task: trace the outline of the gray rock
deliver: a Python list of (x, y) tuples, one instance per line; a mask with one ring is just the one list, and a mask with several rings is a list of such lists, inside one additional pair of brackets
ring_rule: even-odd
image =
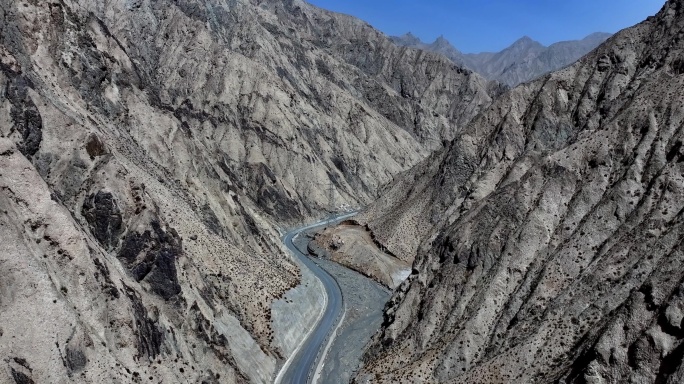
[(499, 52), (485, 52), (473, 54), (465, 54), (461, 52), (442, 36), (429, 44), (425, 43), (410, 33), (399, 37), (391, 37), (392, 41), (399, 45), (412, 47), (442, 54), (457, 64), (470, 69), (488, 79), (498, 81), (510, 86), (514, 86), (532, 80), (550, 72), (560, 69), (571, 64), (595, 48), (609, 38), (612, 34), (596, 32), (591, 34), (580, 40), (565, 41), (554, 43), (547, 47), (525, 36), (517, 40), (510, 46)]
[(89, 224), (91, 232), (104, 248), (108, 250), (117, 247), (120, 237), (124, 230), (122, 220), (122, 216), (117, 204), (112, 194), (104, 191), (99, 191), (95, 194), (89, 195), (84, 201), (82, 207), (81, 214)]
[(679, 32), (684, 25), (684, 2), (672, 0), (654, 17), (621, 32), (571, 66), (510, 90), (474, 119), (455, 140), (397, 180), (357, 221), (367, 222), (380, 241), (395, 254), (416, 255), (413, 273), (397, 290), (385, 309), (385, 323), (365, 357), (365, 366), (356, 378), (356, 382), (414, 382), (503, 383), (560, 382), (576, 383), (627, 382), (680, 382), (684, 345), (680, 315), (684, 257), (684, 157), (681, 150), (684, 78), (679, 73), (680, 58), (684, 52)]
[(322, 293), (313, 282), (306, 281), (280, 243), (280, 229), (328, 214), (342, 205), (358, 207), (374, 200), (383, 185), (450, 139), (501, 91), (496, 85), (438, 55), (395, 46), (384, 35), (357, 19), (321, 10), (300, 1), (141, 0), (20, 2), (0, 0), (0, 208), (0, 235), (4, 245), (0, 257), (0, 314), (0, 330), (17, 338), (0, 344), (0, 356), (24, 355), (31, 369), (16, 366), (0, 371), (0, 382), (130, 382), (144, 379), (165, 382), (270, 382), (277, 368), (307, 334), (306, 329), (291, 329), (321, 309)]

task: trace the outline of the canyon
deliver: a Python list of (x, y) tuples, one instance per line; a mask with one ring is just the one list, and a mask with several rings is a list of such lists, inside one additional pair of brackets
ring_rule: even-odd
[[(343, 320), (330, 322), (329, 338), (318, 340), (330, 350), (317, 373), (358, 383), (437, 382), (679, 382), (683, 379), (684, 302), (682, 259), (684, 199), (684, 92), (684, 1), (670, 0), (657, 15), (610, 37), (600, 35), (590, 43), (598, 47), (570, 66), (545, 75), (526, 67), (504, 82), (480, 75), (434, 49), (402, 45), (359, 19), (323, 10), (300, 0), (114, 0), (103, 2), (80, 0), (0, 0), (0, 354), (0, 382), (23, 384), (49, 382), (271, 383), (279, 377), (330, 308), (328, 285), (282, 242), (290, 230), (354, 208), (358, 215), (309, 235), (301, 245), (341, 288)], [(387, 300), (387, 290), (394, 290), (381, 315), (372, 305)], [(348, 343), (343, 339), (363, 334), (371, 342)], [(536, 79), (510, 89), (525, 76)]]

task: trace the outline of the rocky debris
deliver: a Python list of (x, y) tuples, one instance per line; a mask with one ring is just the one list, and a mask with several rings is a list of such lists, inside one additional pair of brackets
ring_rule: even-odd
[(94, 256), (93, 260), (96, 272), (94, 272), (94, 276), (96, 280), (100, 285), (101, 290), (108, 295), (113, 299), (119, 299), (119, 292), (117, 287), (111, 279), (109, 270), (106, 264), (99, 259)]
[(192, 321), (193, 327), (198, 334), (207, 344), (218, 355), (222, 361), (230, 366), (237, 371), (238, 382), (249, 382), (249, 378), (241, 371), (231, 353), (229, 343), (225, 335), (217, 331), (210, 320), (205, 317), (196, 302), (189, 308), (195, 318)]
[(266, 165), (261, 163), (246, 165), (242, 178), (247, 184), (256, 186), (250, 196), (266, 213), (275, 217), (299, 218), (303, 218), (305, 213), (301, 211), (299, 204), (293, 197), (292, 193), (278, 179), (270, 168)]
[(312, 256), (319, 258), (329, 258), (329, 254), (324, 246), (319, 246), (316, 242), (312, 241), (308, 241), (306, 248), (307, 253)]
[(344, 240), (338, 236), (334, 236), (327, 242), (326, 243), (329, 248), (333, 250), (337, 250), (344, 245)]
[(389, 288), (393, 289), (400, 285), (410, 272), (410, 264), (400, 259), (383, 248), (381, 244), (376, 242), (373, 234), (368, 227), (360, 226), (355, 220), (347, 220), (334, 227), (327, 228), (315, 234), (314, 238), (310, 241), (307, 247), (310, 253), (336, 262), (371, 278)]
[(417, 255), (409, 278), (398, 288), (385, 308), (384, 323), (367, 355), (355, 382), (476, 382), (499, 383), (560, 382), (647, 382), (674, 383), (682, 380), (681, 288), (684, 280), (682, 240), (684, 236), (684, 159), (681, 151), (684, 99), (684, 78), (677, 72), (683, 51), (680, 32), (684, 25), (684, 2), (670, 0), (656, 16), (619, 33), (574, 65), (513, 89), (476, 117), (451, 144), (400, 178), (357, 221), (366, 222), (381, 242), (396, 254)]
[(465, 54), (461, 52), (442, 36), (429, 44), (425, 43), (410, 33), (401, 36), (391, 37), (392, 41), (399, 45), (421, 49), (442, 54), (457, 64), (470, 69), (488, 79), (495, 80), (512, 87), (537, 78), (552, 71), (558, 70), (573, 63), (592, 50), (609, 38), (612, 34), (596, 32), (591, 34), (580, 40), (565, 41), (554, 43), (547, 47), (529, 37), (525, 36), (517, 40), (510, 46), (499, 52), (488, 52)]
[[(167, 275), (164, 270), (155, 275), (160, 262), (138, 283), (133, 273), (122, 270), (122, 264), (91, 235), (89, 225), (79, 225), (81, 219), (54, 198), (48, 186), (10, 139), (0, 139), (0, 205), (4, 214), (0, 216), (0, 232), (5, 244), (0, 262), (7, 267), (0, 277), (0, 314), (1, 353), (5, 356), (22, 356), (24, 364), (11, 363), (8, 369), (0, 371), (0, 382), (51, 382), (56, 377), (78, 382), (133, 381), (151, 376), (165, 382), (194, 381), (210, 370), (229, 382), (240, 381), (240, 364), (226, 365), (226, 358), (237, 350), (234, 345), (222, 355), (212, 349), (203, 348), (204, 338), (191, 327), (192, 318), (182, 315), (187, 311), (186, 296), (203, 306), (239, 314), (245, 327), (250, 326), (254, 335), (260, 330), (251, 322), (247, 311), (259, 310), (233, 304), (240, 301), (230, 284), (210, 284), (216, 294), (205, 294), (204, 279), (187, 275), (200, 275), (200, 270), (185, 260), (188, 254), (200, 259), (191, 246), (176, 258), (175, 284), (184, 287), (185, 295), (168, 291), (170, 284), (150, 277)], [(263, 372), (254, 367), (248, 371), (250, 381), (259, 382), (255, 377), (270, 377), (276, 362), (265, 354), (236, 320), (218, 332), (227, 338), (239, 329), (252, 345), (238, 351), (242, 356), (260, 361)], [(182, 249), (179, 236), (169, 228), (152, 223), (148, 240), (138, 256)], [(197, 217), (192, 226), (199, 232), (198, 241), (206, 244), (208, 233), (199, 231), (204, 226)], [(134, 229), (146, 221), (134, 216), (126, 219)], [(134, 207), (122, 205), (121, 212), (135, 213)], [(160, 299), (167, 294), (175, 294), (169, 302)], [(44, 317), (46, 307), (50, 309), (50, 317)], [(212, 254), (212, 248), (205, 245), (204, 249)], [(238, 282), (239, 274), (230, 274)], [(230, 252), (221, 255), (231, 257)]]

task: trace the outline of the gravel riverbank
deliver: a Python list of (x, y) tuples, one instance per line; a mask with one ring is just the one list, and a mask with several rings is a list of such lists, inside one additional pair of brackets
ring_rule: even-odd
[[(390, 291), (374, 281), (356, 272), (324, 258), (314, 258), (314, 261), (332, 275), (337, 281), (340, 287), (344, 298), (345, 314), (342, 324), (337, 330), (337, 335), (327, 354), (321, 373), (320, 384), (333, 384), (348, 383), (352, 375), (358, 368), (366, 346), (375, 332), (379, 329), (382, 322), (382, 311), (390, 295)], [(311, 238), (312, 233), (308, 233), (307, 236), (300, 236), (294, 244), (306, 253), (307, 245)]]

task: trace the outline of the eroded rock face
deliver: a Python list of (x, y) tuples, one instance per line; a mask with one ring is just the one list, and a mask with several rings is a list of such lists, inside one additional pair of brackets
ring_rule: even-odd
[(123, 244), (117, 255), (118, 259), (127, 267), (130, 274), (137, 282), (144, 281), (150, 285), (151, 291), (167, 299), (179, 293), (180, 289), (178, 282), (176, 259), (182, 255), (182, 241), (177, 232), (172, 227), (162, 228), (158, 221), (154, 220), (150, 222), (150, 229), (146, 229), (143, 233), (131, 232), (123, 240)]
[(29, 78), (22, 75), (18, 68), (3, 64), (0, 68), (4, 74), (6, 79), (4, 86), (4, 95), (9, 105), (9, 118), (6, 126), (2, 129), (8, 131), (3, 134), (7, 137), (13, 137), (17, 143), (19, 150), (30, 159), (38, 151), (42, 140), (42, 130), (43, 126), (41, 116), (33, 100), (29, 94), (32, 84)]
[[(358, 206), (375, 199), (379, 187), (455, 134), (489, 102), (498, 87), (438, 56), (394, 46), (385, 36), (356, 19), (325, 12), (298, 1), (110, 1), (60, 0), (19, 2), (0, 0), (0, 211), (0, 234), (6, 247), (0, 254), (0, 319), (0, 334), (22, 335), (15, 341), (0, 342), (0, 355), (17, 358), (0, 372), (0, 382), (126, 382), (152, 379), (164, 382), (270, 382), (278, 364), (304, 334), (272, 325), (272, 310), (288, 310), (288, 305), (271, 306), (301, 281), (300, 272), (280, 244), (278, 228), (328, 213), (334, 203)], [(312, 284), (297, 289), (302, 316), (321, 310), (321, 290)]]
[(670, 0), (658, 15), (619, 33), (575, 65), (509, 91), (479, 116), (448, 146), (395, 182), (380, 200), (357, 220), (367, 221), (379, 240), (395, 253), (417, 254), (412, 273), (385, 308), (385, 323), (366, 356), (365, 368), (357, 377), (357, 382), (486, 382), (490, 383), (569, 382), (681, 382), (682, 376), (681, 294), (684, 277), (684, 159), (681, 148), (684, 118), (684, 79), (678, 69), (683, 50), (680, 31), (684, 25), (684, 2)]
[(110, 192), (99, 191), (95, 194), (89, 195), (84, 201), (82, 207), (81, 214), (89, 224), (91, 232), (104, 248), (108, 250), (116, 247), (124, 230), (122, 220), (122, 216), (115, 199)]

